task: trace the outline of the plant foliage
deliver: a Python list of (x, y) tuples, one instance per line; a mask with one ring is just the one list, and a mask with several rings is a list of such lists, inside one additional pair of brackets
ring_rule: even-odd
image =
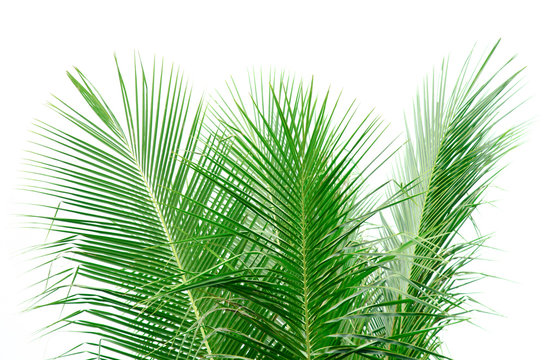
[[(195, 99), (178, 70), (154, 63), (149, 72), (137, 58), (130, 78), (117, 67), (123, 111), (115, 113), (79, 69), (67, 75), (88, 106), (81, 111), (57, 98), (51, 108), (58, 113), (59, 122), (36, 121), (34, 130), (38, 137), (29, 156), (27, 189), (53, 198), (58, 207), (43, 199), (43, 210), (31, 215), (35, 222), (55, 235), (37, 248), (47, 273), (31, 308), (62, 307), (60, 319), (44, 329), (46, 333), (66, 328), (80, 331), (82, 342), (59, 356), (93, 359), (260, 359), (264, 360), (321, 359), (442, 359), (439, 332), (446, 326), (465, 320), (472, 307), (462, 288), (479, 277), (465, 270), (487, 237), (461, 237), (499, 168), (502, 157), (518, 143), (520, 127), (504, 129), (503, 120), (514, 109), (508, 102), (515, 91), (518, 72), (503, 78), (506, 66), (484, 78), (496, 45), (476, 67), (468, 58), (453, 86), (448, 85), (447, 63), (427, 81), (413, 104), (413, 125), (407, 125), (408, 141), (399, 150), (385, 140), (385, 127), (373, 113), (361, 116), (353, 104), (346, 106), (328, 91), (319, 97), (312, 80), (308, 84), (282, 73), (252, 74), (247, 94), (234, 81), (212, 101)], [(396, 155), (393, 179), (381, 179), (384, 166), (391, 166)]]

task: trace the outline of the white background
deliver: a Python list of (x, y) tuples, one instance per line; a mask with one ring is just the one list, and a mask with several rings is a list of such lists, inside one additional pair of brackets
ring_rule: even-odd
[(499, 38), (503, 39), (496, 58), (502, 61), (517, 53), (516, 66), (527, 66), (522, 94), (530, 100), (515, 116), (515, 121), (534, 120), (524, 144), (509, 157), (510, 166), (496, 182), (503, 190), (494, 190), (488, 198), (496, 200), (496, 207), (488, 206), (481, 211), (480, 224), (483, 232), (495, 234), (489, 244), (503, 251), (484, 250), (483, 256), (494, 261), (480, 263), (476, 269), (512, 280), (508, 282), (488, 279), (478, 285), (478, 299), (505, 317), (475, 315), (475, 321), (481, 328), (464, 323), (445, 334), (448, 353), (456, 359), (544, 359), (541, 349), (544, 319), (542, 301), (544, 240), (542, 234), (544, 194), (543, 185), (544, 134), (543, 119), (544, 89), (543, 12), (536, 1), (376, 1), (371, 6), (362, 1), (195, 1), (196, 6), (185, 2), (155, 1), (8, 1), (0, 4), (0, 154), (1, 158), (0, 317), (0, 359), (43, 359), (62, 350), (44, 340), (31, 342), (32, 332), (43, 325), (42, 319), (32, 314), (21, 314), (22, 302), (30, 294), (25, 290), (32, 278), (42, 274), (24, 275), (29, 266), (18, 253), (23, 247), (43, 241), (43, 236), (14, 228), (16, 203), (23, 199), (14, 189), (19, 181), (17, 172), (32, 118), (53, 119), (44, 105), (54, 93), (69, 99), (75, 94), (63, 72), (75, 65), (82, 69), (108, 97), (117, 96), (113, 58), (114, 51), (123, 59), (130, 59), (135, 49), (148, 58), (156, 55), (181, 65), (198, 90), (218, 88), (232, 74), (243, 74), (254, 67), (283, 69), (303, 75), (314, 75), (322, 82), (343, 89), (346, 97), (357, 98), (363, 110), (376, 109), (398, 134), (402, 132), (403, 111), (409, 109), (412, 98), (423, 77), (447, 55), (459, 65), (474, 44), (481, 53)]

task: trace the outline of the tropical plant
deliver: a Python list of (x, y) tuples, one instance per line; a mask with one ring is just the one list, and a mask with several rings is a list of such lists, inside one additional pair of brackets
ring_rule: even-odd
[[(83, 341), (59, 356), (95, 359), (344, 359), (441, 359), (439, 332), (446, 326), (466, 319), (471, 299), (462, 293), (463, 286), (479, 277), (464, 270), (486, 238), (466, 239), (460, 235), (498, 171), (497, 162), (516, 145), (521, 128), (495, 129), (506, 115), (518, 72), (498, 82), (504, 68), (481, 80), (496, 45), (473, 73), (468, 59), (452, 89), (448, 89), (445, 63), (437, 80), (428, 81), (414, 104), (414, 132), (400, 149), (383, 142), (385, 128), (375, 115), (359, 116), (353, 103), (342, 110), (341, 100), (327, 92), (319, 99), (313, 85), (283, 74), (252, 74), (247, 97), (233, 81), (215, 101), (194, 100), (179, 71), (155, 64), (148, 74), (137, 59), (130, 82), (117, 68), (124, 114), (115, 114), (93, 85), (78, 69), (67, 75), (92, 111), (86, 114), (58, 99), (51, 106), (64, 122), (36, 122), (35, 131), (39, 138), (30, 154), (27, 189), (56, 199), (58, 206), (44, 200), (42, 206), (48, 210), (32, 214), (35, 223), (55, 235), (37, 248), (47, 273), (31, 308), (58, 306), (64, 309), (60, 319), (44, 329), (47, 334), (67, 327), (82, 332)], [(380, 169), (399, 153), (393, 179), (379, 181)]]

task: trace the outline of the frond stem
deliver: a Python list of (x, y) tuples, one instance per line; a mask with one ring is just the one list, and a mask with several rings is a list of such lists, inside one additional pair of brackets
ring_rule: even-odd
[[(135, 157), (131, 152), (132, 157), (147, 190), (151, 199), (155, 210), (161, 224), (162, 229), (168, 241), (168, 243), (176, 261), (178, 267), (183, 274), (184, 271), (179, 256), (175, 248), (175, 243), (167, 226), (157, 200), (151, 187), (138, 162)], [(193, 296), (191, 290), (187, 290), (187, 294), (197, 322), (201, 322), (201, 316)], [(203, 327), (200, 325), (200, 331), (203, 338), (204, 344), (209, 355), (213, 355), (207, 339), (207, 335)], [(182, 282), (187, 284), (187, 279), (184, 273), (182, 276)]]
[(306, 254), (307, 253), (306, 234), (306, 226), (307, 228), (306, 220), (305, 205), (304, 182), (304, 178), (302, 178), (301, 187), (301, 216), (302, 224), (301, 222), (302, 250), (303, 280), (303, 295), (304, 299), (305, 329), (306, 355), (306, 359), (310, 360), (312, 351), (311, 350), (310, 322), (309, 307), (309, 297), (308, 282)]

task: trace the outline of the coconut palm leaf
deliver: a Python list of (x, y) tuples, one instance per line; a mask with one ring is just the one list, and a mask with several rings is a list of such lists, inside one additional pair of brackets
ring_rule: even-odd
[[(256, 220), (251, 227), (241, 223), (231, 222), (230, 231), (237, 237), (246, 239), (259, 247), (265, 267), (253, 268), (243, 274), (233, 273), (230, 281), (216, 285), (240, 297), (247, 303), (229, 302), (230, 309), (260, 331), (260, 339), (227, 326), (215, 331), (240, 342), (240, 346), (254, 349), (260, 359), (337, 359), (357, 357), (378, 358), (388, 355), (406, 359), (413, 359), (390, 349), (391, 345), (413, 348), (429, 353), (410, 344), (389, 339), (369, 325), (375, 317), (413, 316), (407, 313), (384, 313), (380, 302), (375, 302), (376, 289), (383, 287), (383, 282), (373, 275), (393, 259), (375, 251), (376, 240), (362, 235), (370, 218), (396, 201), (396, 196), (380, 200), (377, 193), (385, 184), (374, 188), (367, 186), (370, 176), (394, 153), (386, 148), (377, 151), (377, 142), (383, 130), (379, 121), (370, 114), (359, 121), (352, 105), (335, 120), (339, 99), (331, 102), (329, 92), (321, 100), (315, 95), (313, 83), (307, 86), (286, 76), (272, 73), (267, 81), (254, 75), (251, 79), (249, 96), (242, 96), (234, 83), (229, 87), (230, 97), (220, 97), (212, 111), (215, 121), (222, 124), (230, 145), (230, 154), (216, 153), (211, 157), (223, 159), (222, 173), (218, 176), (199, 166), (186, 161), (192, 168), (245, 206), (248, 217)], [(347, 125), (356, 122), (355, 131), (347, 131)]]
[[(498, 43), (470, 74), (471, 62), (469, 56), (452, 88), (448, 87), (448, 65), (444, 62), (441, 71), (426, 81), (422, 92), (417, 95), (413, 109), (413, 135), (408, 131), (409, 139), (401, 160), (395, 172), (398, 183), (402, 185), (418, 179), (414, 186), (405, 192), (413, 198), (392, 208), (393, 226), (386, 229), (390, 239), (387, 243), (386, 250), (402, 246), (405, 257), (400, 257), (392, 267), (398, 276), (392, 276), (388, 282), (390, 287), (400, 289), (397, 293), (386, 293), (385, 298), (389, 300), (403, 298), (398, 293), (405, 293), (433, 304), (434, 308), (420, 302), (398, 303), (393, 311), (421, 313), (418, 317), (393, 319), (384, 325), (392, 337), (433, 351), (439, 347), (440, 341), (438, 335), (444, 326), (459, 321), (469, 310), (464, 304), (471, 299), (461, 291), (463, 286), (478, 279), (481, 275), (465, 271), (466, 265), (473, 260), (478, 249), (486, 239), (477, 232), (474, 239), (466, 239), (459, 235), (464, 225), (472, 220), (472, 214), (483, 202), (483, 195), (498, 172), (497, 163), (517, 144), (522, 128), (516, 127), (505, 130), (498, 130), (500, 122), (514, 109), (504, 110), (516, 89), (517, 70), (503, 80), (499, 79), (509, 62), (486, 79), (482, 78)], [(425, 360), (431, 356), (418, 350), (398, 347), (392, 344), (390, 349)], [(444, 317), (435, 317), (439, 313), (449, 315)], [(421, 329), (430, 329), (422, 333)]]
[[(215, 347), (230, 347), (228, 339), (216, 344), (208, 336), (208, 327), (217, 323), (217, 313), (208, 314), (217, 304), (209, 294), (193, 290), (171, 292), (171, 288), (184, 283), (206, 271), (220, 275), (225, 263), (234, 268), (251, 257), (243, 241), (220, 229), (225, 217), (241, 223), (245, 214), (244, 205), (176, 159), (183, 156), (213, 174), (221, 171), (222, 159), (213, 159), (208, 148), (196, 150), (198, 137), (205, 136), (209, 145), (214, 144), (214, 152), (227, 151), (220, 143), (220, 134), (202, 132), (203, 102), (195, 102), (179, 70), (154, 65), (150, 74), (145, 72), (141, 63), (135, 60), (133, 81), (128, 86), (118, 67), (118, 76), (124, 113), (121, 117), (113, 112), (80, 70), (67, 74), (92, 111), (88, 116), (58, 99), (51, 107), (66, 121), (53, 124), (38, 121), (34, 127), (39, 139), (30, 157), (28, 190), (52, 196), (62, 201), (54, 216), (33, 216), (44, 223), (52, 221), (49, 229), (66, 236), (39, 247), (50, 270), (44, 291), (37, 298), (36, 307), (60, 305), (64, 311), (60, 321), (50, 326), (48, 330), (70, 326), (91, 334), (86, 342), (63, 355), (86, 353), (91, 358), (118, 358), (189, 359), (211, 354)], [(210, 211), (205, 212), (193, 202), (206, 203)], [(199, 219), (215, 219), (215, 226)]]

